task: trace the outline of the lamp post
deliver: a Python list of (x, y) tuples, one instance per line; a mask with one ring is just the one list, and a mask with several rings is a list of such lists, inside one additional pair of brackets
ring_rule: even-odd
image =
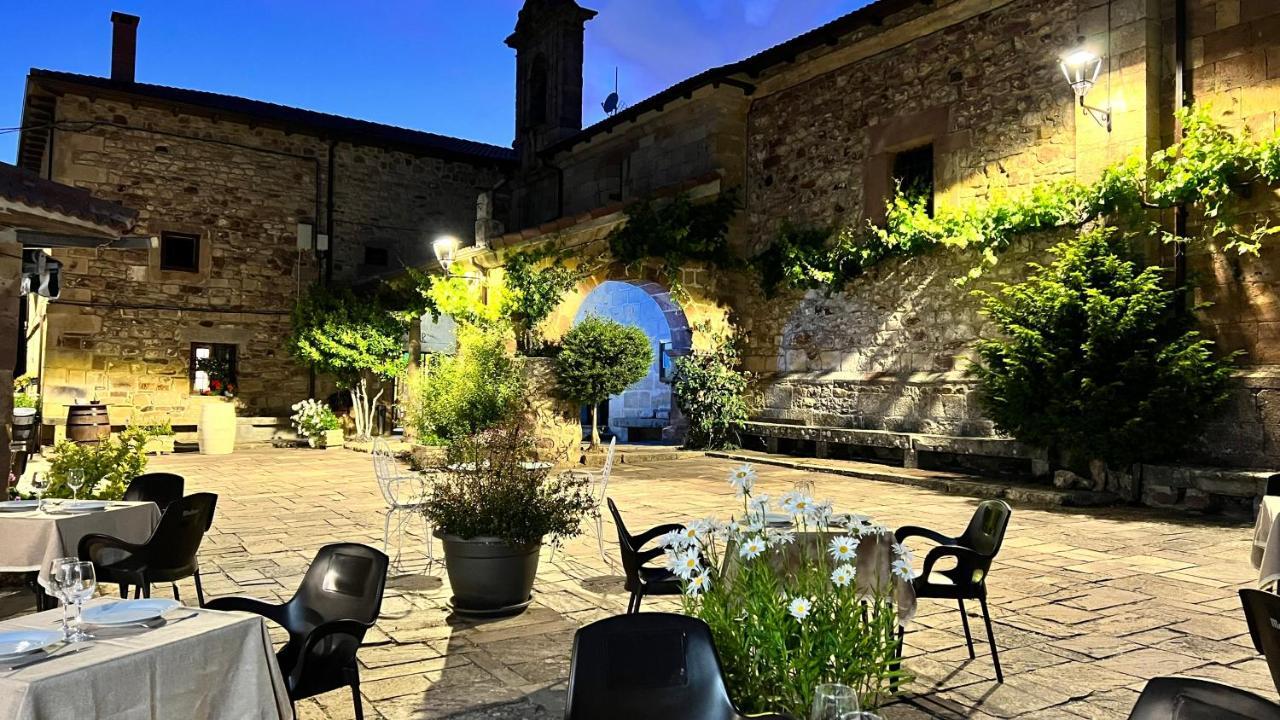
[(447, 274), (455, 259), (455, 256), (459, 246), (459, 241), (455, 236), (449, 235), (441, 235), (434, 240), (432, 245), (433, 251), (440, 266)]
[(1086, 103), (1086, 96), (1094, 87), (1102, 71), (1103, 58), (1095, 52), (1083, 45), (1083, 38), (1079, 38), (1082, 44), (1065, 55), (1060, 60), (1060, 67), (1066, 79), (1073, 90), (1084, 113), (1091, 117), (1109, 132), (1112, 132), (1112, 115), (1110, 110), (1091, 106)]

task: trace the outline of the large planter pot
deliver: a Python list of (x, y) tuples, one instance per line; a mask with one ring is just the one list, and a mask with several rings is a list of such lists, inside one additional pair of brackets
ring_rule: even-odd
[(444, 533), (437, 533), (443, 544), (449, 581), (454, 593), (452, 604), (455, 612), (466, 615), (498, 616), (519, 614), (527, 608), (531, 601), (531, 592), (539, 561), (541, 542), (515, 546), (493, 536), (466, 539)]
[(329, 449), (339, 449), (343, 447), (344, 441), (344, 434), (342, 429), (338, 428), (324, 431), (319, 435), (308, 436), (308, 443), (312, 448)]
[(231, 402), (215, 401), (206, 403), (202, 406), (198, 430), (199, 453), (210, 455), (219, 455), (230, 454), (234, 451), (237, 427), (235, 408)]

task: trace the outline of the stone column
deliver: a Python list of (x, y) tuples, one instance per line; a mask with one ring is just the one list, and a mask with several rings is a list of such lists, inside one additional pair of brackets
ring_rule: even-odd
[(12, 417), (13, 385), (18, 330), (19, 302), (18, 294), (21, 274), (21, 248), (11, 232), (7, 238), (4, 232), (0, 232), (0, 487), (5, 483), (10, 467), (10, 425)]

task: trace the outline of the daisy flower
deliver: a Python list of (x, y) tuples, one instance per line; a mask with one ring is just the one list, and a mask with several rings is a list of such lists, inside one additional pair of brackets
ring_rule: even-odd
[(913, 552), (910, 548), (903, 544), (895, 542), (892, 546), (892, 551), (896, 557), (904, 560), (909, 564), (913, 563), (915, 557)]
[(788, 611), (796, 620), (803, 620), (808, 617), (812, 609), (812, 599), (801, 597), (793, 597), (788, 604)]
[(771, 545), (777, 547), (793, 543), (795, 540), (795, 536), (794, 532), (788, 529), (776, 529), (770, 528), (765, 531), (766, 537)]
[(768, 494), (761, 493), (763, 494), (753, 495), (749, 502), (749, 506), (750, 510), (763, 514), (767, 511), (770, 504), (771, 498)]
[(689, 578), (685, 590), (686, 595), (697, 596), (709, 589), (710, 585), (709, 571), (705, 570)]
[(659, 537), (658, 542), (661, 547), (670, 548), (680, 548), (686, 543), (681, 531), (676, 530), (672, 530)]
[(681, 578), (688, 580), (701, 569), (701, 560), (698, 552), (695, 548), (679, 555), (676, 561), (676, 566), (672, 571)]
[(838, 587), (845, 587), (852, 583), (856, 575), (856, 570), (849, 564), (844, 564), (837, 567), (831, 574), (831, 579), (834, 585)]
[(762, 538), (758, 537), (750, 537), (740, 546), (739, 551), (740, 556), (747, 559), (753, 559), (759, 556), (768, 547)]
[(916, 573), (912, 568), (910, 563), (901, 558), (894, 561), (892, 565), (892, 572), (901, 579), (908, 582), (916, 577)]
[(681, 542), (683, 546), (696, 547), (700, 545), (700, 534), (697, 529), (696, 523), (692, 523), (679, 531), (682, 539)]
[(847, 535), (834, 538), (830, 541), (828, 551), (832, 558), (838, 561), (849, 561), (855, 559), (857, 549), (860, 543), (859, 539)]
[(757, 478), (757, 474), (750, 464), (744, 464), (731, 471), (729, 477), (729, 482), (736, 490), (739, 497), (751, 491)]

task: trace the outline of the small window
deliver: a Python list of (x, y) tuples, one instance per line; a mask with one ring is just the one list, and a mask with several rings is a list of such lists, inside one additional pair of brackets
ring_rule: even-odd
[(215, 395), (230, 395), (236, 392), (237, 346), (233, 344), (193, 343), (191, 347), (190, 362), (190, 374), (191, 390), (192, 394)]
[(370, 266), (385, 267), (389, 265), (389, 253), (387, 248), (371, 246), (365, 246), (364, 251), (364, 264)]
[(185, 233), (171, 232), (162, 232), (160, 239), (160, 269), (169, 271), (192, 272), (200, 272), (200, 239), (198, 235)]
[(898, 153), (894, 157), (892, 176), (898, 190), (903, 196), (913, 199), (925, 198), (928, 213), (931, 217), (934, 212), (934, 146), (930, 144)]

